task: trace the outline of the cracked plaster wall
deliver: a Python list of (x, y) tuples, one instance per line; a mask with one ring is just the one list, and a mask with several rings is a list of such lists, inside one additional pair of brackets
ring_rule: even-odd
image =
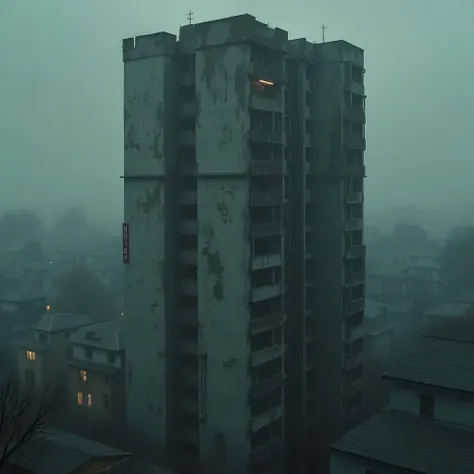
[(207, 354), (207, 372), (204, 404), (206, 418), (200, 429), (201, 455), (210, 472), (246, 472), (249, 450), (249, 412), (248, 391), (250, 383), (248, 369), (250, 348), (248, 335), (249, 313), (249, 282), (248, 267), (250, 254), (247, 230), (249, 182), (238, 175), (247, 171), (249, 157), (248, 140), (249, 119), (248, 114), (249, 82), (246, 67), (249, 62), (249, 51), (244, 45), (221, 48), (216, 47), (196, 52), (196, 88), (199, 106), (199, 114), (196, 132), (197, 165), (200, 173), (225, 174), (217, 179), (209, 177), (198, 180), (198, 215), (199, 221), (198, 250), (199, 319), (200, 327), (199, 350)]

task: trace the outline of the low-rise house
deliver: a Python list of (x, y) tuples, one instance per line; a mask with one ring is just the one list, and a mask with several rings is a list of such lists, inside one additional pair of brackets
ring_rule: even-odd
[(69, 340), (73, 347), (72, 357), (69, 361), (69, 401), (71, 413), (86, 422), (103, 424), (121, 422), (125, 419), (125, 380), (124, 367), (125, 359), (124, 354), (125, 350), (123, 330), (123, 319), (98, 324), (83, 327), (70, 336)]
[(390, 383), (390, 407), (367, 420), (335, 442), (331, 448), (331, 474), (371, 474), (386, 473), (409, 474), (472, 474), (474, 467), (474, 364), (474, 349), (473, 336), (460, 340), (453, 336), (425, 337), (418, 346), (396, 361), (385, 377)]
[(30, 387), (39, 390), (43, 390), (48, 387), (62, 383), (62, 378), (67, 372), (67, 361), (72, 355), (68, 341), (68, 337), (81, 326), (90, 325), (92, 321), (90, 317), (85, 315), (75, 315), (67, 313), (60, 313), (46, 312), (32, 327), (32, 334), (16, 341), (17, 351), (17, 373), (20, 385), (24, 388)]

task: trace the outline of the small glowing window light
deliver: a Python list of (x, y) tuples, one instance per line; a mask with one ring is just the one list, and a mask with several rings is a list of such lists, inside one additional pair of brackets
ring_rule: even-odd
[(35, 361), (36, 357), (36, 353), (33, 351), (28, 350), (26, 351), (25, 352), (25, 356), (27, 360), (31, 361)]
[(259, 84), (266, 86), (273, 86), (274, 84), (274, 82), (266, 80), (260, 79), (258, 80)]
[(81, 369), (80, 372), (80, 380), (84, 382), (87, 382), (87, 371), (83, 369)]
[(82, 392), (78, 392), (77, 395), (77, 404), (79, 405), (83, 405), (83, 394)]
[(51, 306), (50, 305), (46, 305), (46, 311), (50, 312), (49, 311), (51, 310)]
[(89, 394), (87, 396), (87, 406), (90, 408), (92, 405), (92, 396), (93, 395)]

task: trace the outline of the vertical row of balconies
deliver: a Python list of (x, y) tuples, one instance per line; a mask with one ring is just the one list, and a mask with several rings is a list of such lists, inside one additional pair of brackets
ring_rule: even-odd
[(284, 266), (284, 176), (286, 172), (284, 157), (285, 132), (283, 125), (284, 107), (282, 78), (284, 69), (281, 58), (265, 51), (256, 50), (252, 54), (252, 93), (250, 103), (250, 196), (249, 201), (251, 256), (250, 281), (250, 305), (251, 381), (250, 398), (251, 420), (251, 447), (250, 472), (267, 473), (280, 471), (283, 435), (283, 409), (284, 356), (285, 352), (284, 331), (285, 312), (284, 301), (285, 289)]
[(344, 83), (343, 132), (343, 137), (344, 217), (344, 323), (343, 394), (346, 413), (350, 413), (358, 410), (362, 404), (363, 374), (364, 370), (363, 355), (363, 331), (365, 296), (365, 247), (363, 243), (363, 213), (364, 191), (363, 180), (365, 176), (365, 169), (363, 156), (365, 149), (365, 97), (363, 79), (364, 69), (356, 64), (346, 64)]
[(179, 286), (180, 318), (179, 344), (180, 350), (179, 370), (180, 386), (178, 407), (179, 427), (179, 446), (183, 454), (184, 470), (187, 464), (196, 466), (199, 456), (199, 428), (200, 416), (199, 403), (200, 363), (198, 351), (198, 306), (197, 283), (197, 183), (195, 175), (196, 167), (195, 138), (196, 105), (195, 98), (194, 64), (195, 56), (180, 57), (178, 68), (180, 75), (177, 114), (179, 177), (176, 184), (180, 189), (180, 237)]

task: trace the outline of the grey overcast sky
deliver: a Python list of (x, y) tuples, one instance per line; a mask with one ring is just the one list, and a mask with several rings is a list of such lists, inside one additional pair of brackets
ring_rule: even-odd
[(322, 22), (328, 25), (327, 40), (344, 39), (366, 49), (367, 129), (367, 167), (366, 202), (367, 208), (411, 204), (423, 207), (451, 207), (467, 201), (473, 202), (474, 144), (473, 124), (474, 102), (473, 0), (303, 0), (281, 1), (259, 0), (175, 0), (0, 0), (0, 210), (20, 206), (40, 209), (43, 214), (50, 215), (69, 205), (81, 203), (97, 217), (120, 218), (122, 211), (122, 183), (120, 179), (123, 159), (122, 124), (122, 81), (121, 38), (165, 30), (176, 34), (180, 23), (185, 23), (188, 9), (194, 10), (196, 22), (243, 13), (253, 14), (260, 20), (288, 30), (291, 36), (320, 41)]

